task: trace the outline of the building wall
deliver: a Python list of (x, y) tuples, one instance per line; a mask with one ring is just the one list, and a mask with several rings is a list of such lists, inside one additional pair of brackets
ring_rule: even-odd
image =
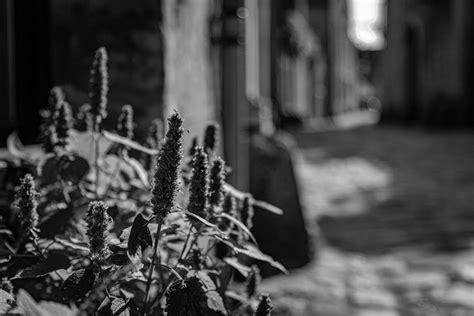
[(310, 1), (310, 22), (313, 29), (319, 40), (321, 50), (317, 55), (316, 61), (319, 66), (314, 69), (319, 72), (316, 74), (318, 78), (323, 78), (317, 81), (318, 97), (319, 103), (325, 102), (325, 107), (323, 111), (317, 107), (315, 112), (317, 116), (334, 116), (346, 112), (359, 109), (359, 64), (357, 50), (350, 40), (348, 34), (348, 26), (347, 5), (346, 0), (319, 0), (317, 1)]
[(473, 32), (469, 28), (472, 4), (469, 0), (442, 1), (430, 2), (426, 1), (388, 0), (387, 46), (384, 55), (384, 65), (385, 69), (383, 98), (384, 118), (390, 120), (422, 122), (427, 124), (440, 125), (460, 125), (469, 123), (469, 113), (466, 80), (466, 65), (470, 54), (468, 34)]
[(164, 103), (166, 107), (165, 112), (169, 113), (174, 110), (178, 110), (185, 117), (185, 127), (193, 134), (201, 134), (206, 123), (212, 120), (219, 119), (217, 108), (213, 94), (213, 84), (210, 39), (210, 20), (212, 12), (212, 4), (210, 0), (163, 0), (163, 34), (165, 39), (164, 52), (165, 75), (164, 80)]
[(140, 0), (138, 6), (135, 2), (106, 0), (94, 1), (70, 0), (51, 0), (53, 16), (53, 65), (54, 83), (65, 86), (72, 103), (78, 106), (87, 101), (88, 73), (94, 50), (100, 46), (106, 46), (109, 55), (110, 88), (109, 97), (110, 125), (113, 126), (121, 105), (129, 103), (134, 106), (136, 113), (138, 135), (146, 133), (146, 126), (155, 117), (166, 117), (175, 109), (185, 117), (185, 126), (192, 135), (201, 133), (206, 123), (218, 118), (212, 87), (212, 69), (210, 57), (210, 34), (209, 25), (212, 8), (211, 0)]
[(329, 68), (329, 81), (332, 114), (337, 115), (359, 108), (359, 102), (358, 85), (359, 81), (358, 74), (358, 57), (356, 49), (348, 37), (347, 6), (346, 0), (332, 0), (328, 2), (328, 36)]

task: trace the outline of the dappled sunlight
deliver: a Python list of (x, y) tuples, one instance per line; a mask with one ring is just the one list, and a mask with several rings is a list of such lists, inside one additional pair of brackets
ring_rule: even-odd
[(304, 149), (297, 165), (297, 172), (299, 179), (299, 185), (302, 195), (303, 203), (307, 217), (312, 219), (321, 214), (336, 215), (346, 215), (367, 212), (370, 208), (370, 204), (386, 200), (389, 194), (389, 188), (392, 181), (392, 175), (389, 168), (376, 165), (367, 159), (359, 157), (331, 158), (311, 163), (315, 156), (322, 156), (320, 149)]

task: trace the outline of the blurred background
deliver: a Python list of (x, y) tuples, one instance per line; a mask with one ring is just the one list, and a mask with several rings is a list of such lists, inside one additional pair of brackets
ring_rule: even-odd
[(103, 45), (109, 53), (110, 86), (107, 123), (113, 128), (122, 104), (132, 104), (135, 110), (137, 140), (143, 140), (152, 118), (166, 118), (174, 109), (183, 114), (189, 134), (186, 144), (212, 120), (221, 124), (221, 153), (232, 168), (230, 183), (284, 209), (284, 215), (256, 214), (254, 232), (263, 250), (292, 270), (289, 276), (274, 275), (275, 271), (262, 269), (267, 277), (262, 286), (273, 298), (276, 315), (474, 315), (474, 134), (474, 113), (471, 76), (474, 72), (473, 2), (469, 0), (150, 0), (128, 1), (98, 0), (0, 0), (0, 146), (5, 146), (8, 135), (16, 129), (25, 144), (38, 143), (39, 111), (46, 106), (50, 87), (61, 86), (75, 113), (88, 99), (88, 78), (94, 50)]

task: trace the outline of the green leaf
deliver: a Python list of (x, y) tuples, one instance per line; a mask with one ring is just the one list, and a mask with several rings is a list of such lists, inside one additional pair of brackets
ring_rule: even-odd
[(139, 247), (143, 252), (147, 247), (152, 246), (153, 240), (150, 231), (148, 227), (148, 221), (144, 218), (142, 214), (139, 213), (135, 218), (131, 228), (130, 233), (128, 240), (127, 250), (130, 256), (134, 256), (138, 250)]
[(128, 255), (124, 252), (121, 253), (115, 253), (108, 257), (107, 260), (109, 263), (114, 264), (119, 266), (123, 266), (129, 263), (130, 261)]
[(85, 178), (88, 173), (90, 168), (88, 161), (84, 158), (78, 155), (71, 154), (69, 155), (65, 155), (60, 157), (58, 166), (61, 179), (68, 183), (77, 184)]
[(66, 154), (58, 156), (54, 154), (48, 154), (38, 165), (40, 180), (42, 185), (48, 185), (56, 183), (60, 179), (68, 183), (77, 184), (85, 178), (89, 171), (89, 164), (87, 160), (79, 155), (71, 154)]
[(95, 276), (92, 270), (88, 269), (82, 269), (76, 271), (71, 275), (67, 278), (63, 284), (61, 291), (64, 299), (71, 300), (76, 300), (85, 296), (87, 292), (89, 292), (92, 288), (95, 280)]
[[(69, 143), (70, 151), (86, 159), (89, 163), (93, 164), (95, 157), (95, 141), (93, 132), (80, 132), (76, 130), (70, 130), (70, 141)], [(109, 150), (113, 143), (104, 137), (99, 137), (99, 158), (102, 158), (105, 154)]]
[(136, 159), (128, 157), (124, 157), (124, 161), (134, 170), (137, 178), (141, 181), (143, 186), (148, 188), (149, 184), (148, 174), (147, 172), (140, 163)]
[(146, 153), (150, 155), (154, 155), (158, 154), (158, 150), (145, 147), (135, 142), (128, 138), (117, 135), (117, 134), (106, 131), (102, 132), (105, 138), (110, 141), (116, 143), (121, 144), (130, 148)]
[(19, 307), (22, 311), (24, 315), (33, 316), (48, 316), (53, 315), (70, 316), (74, 316), (79, 315), (77, 309), (73, 308), (72, 309), (65, 305), (50, 301), (42, 301), (38, 303), (31, 297), (29, 293), (22, 289), (20, 289), (17, 298), (17, 303)]
[(183, 210), (183, 214), (184, 213), (196, 219), (205, 225), (212, 228), (217, 229), (215, 230), (220, 231), (218, 227), (214, 224), (211, 223), (205, 219), (193, 213), (186, 210)]
[(59, 252), (55, 252), (49, 254), (46, 259), (26, 269), (20, 273), (19, 278), (34, 278), (41, 277), (47, 274), (56, 270), (62, 269), (66, 269), (70, 266), (70, 262), (69, 258), (65, 255)]
[(257, 200), (253, 200), (252, 203), (253, 208), (258, 211), (261, 210), (267, 211), (278, 215), (283, 215), (283, 210), (273, 205), (263, 201)]
[[(258, 210), (262, 210), (270, 212), (278, 215), (282, 215), (283, 214), (283, 210), (275, 206), (263, 201), (256, 200), (253, 198), (251, 198), (252, 206)], [(229, 194), (230, 194), (235, 198), (240, 201), (244, 199), (244, 198), (250, 194), (243, 192), (239, 190), (227, 183), (224, 186), (225, 191)]]
[(128, 308), (130, 302), (129, 298), (128, 300), (125, 300), (121, 298), (115, 298), (111, 303), (111, 308), (110, 308), (114, 316), (115, 315), (126, 316), (130, 315), (130, 312)]
[(28, 156), (29, 155), (25, 152), (24, 147), (17, 133), (13, 132), (8, 136), (7, 141), (7, 149), (10, 154), (15, 158), (23, 160), (29, 161)]
[(55, 241), (56, 241), (65, 247), (86, 253), (90, 252), (89, 251), (89, 249), (86, 243), (73, 238), (65, 239), (61, 237), (55, 237)]
[(13, 296), (7, 292), (2, 289), (0, 289), (0, 314), (2, 315), (6, 315), (8, 311), (11, 307), (13, 302), (15, 301)]
[(168, 315), (194, 315), (198, 316), (217, 315), (228, 315), (222, 299), (216, 290), (207, 290), (207, 289), (201, 278), (195, 275), (183, 280), (177, 280), (171, 284), (166, 293), (166, 311)]
[(251, 268), (239, 262), (237, 258), (231, 257), (227, 257), (223, 259), (223, 261), (236, 270), (246, 278), (251, 270)]
[(234, 223), (249, 236), (254, 243), (257, 244), (257, 242), (255, 238), (246, 225), (244, 224), (240, 221), (230, 215), (226, 213), (222, 212), (221, 214), (217, 215), (217, 217), (223, 217), (233, 222)]
[(222, 298), (218, 292), (214, 290), (215, 291), (208, 291), (206, 292), (207, 300), (207, 304), (210, 309), (214, 311), (219, 312), (223, 315), (227, 315), (227, 312)]
[(246, 244), (242, 246), (237, 245), (229, 239), (223, 236), (216, 235), (215, 238), (221, 241), (229, 247), (238, 254), (242, 254), (257, 260), (269, 263), (272, 266), (278, 269), (288, 275), (288, 272), (284, 266), (275, 260), (270, 256), (263, 253), (257, 248), (251, 244)]

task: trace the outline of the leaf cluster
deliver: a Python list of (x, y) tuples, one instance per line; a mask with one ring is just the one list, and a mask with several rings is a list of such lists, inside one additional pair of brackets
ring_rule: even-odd
[[(118, 120), (118, 132), (103, 130), (98, 126), (106, 113), (108, 75), (106, 66), (107, 56), (104, 49), (98, 49), (91, 72), (91, 106), (81, 107), (80, 117), (93, 119), (91, 123), (71, 126), (68, 118), (62, 135), (65, 146), (49, 148), (34, 156), (27, 154), (16, 136), (12, 135), (8, 142), (13, 164), (27, 168), (30, 174), (13, 183), (12, 205), (0, 220), (0, 272), (3, 277), (0, 292), (0, 313), (46, 315), (54, 314), (69, 315), (252, 315), (259, 309), (258, 315), (269, 315), (268, 298), (262, 295), (259, 308), (258, 287), (260, 278), (257, 269), (249, 264), (255, 261), (265, 262), (286, 273), (285, 267), (260, 251), (251, 231), (253, 206), (259, 206), (259, 210), (279, 212), (276, 208), (257, 200), (225, 183), (227, 171), (224, 160), (217, 155), (216, 125), (208, 129), (201, 148), (197, 137), (189, 156), (184, 157), (182, 148), (184, 133), (183, 120), (178, 113), (173, 113), (168, 120), (168, 127), (165, 136), (159, 120), (154, 122), (145, 145), (133, 140), (133, 109), (127, 105)], [(50, 102), (64, 104), (65, 95), (55, 87)], [(47, 128), (56, 122), (48, 116), (41, 127)], [(240, 275), (247, 279), (244, 287), (237, 281)], [(126, 154), (116, 148), (127, 149)]]

